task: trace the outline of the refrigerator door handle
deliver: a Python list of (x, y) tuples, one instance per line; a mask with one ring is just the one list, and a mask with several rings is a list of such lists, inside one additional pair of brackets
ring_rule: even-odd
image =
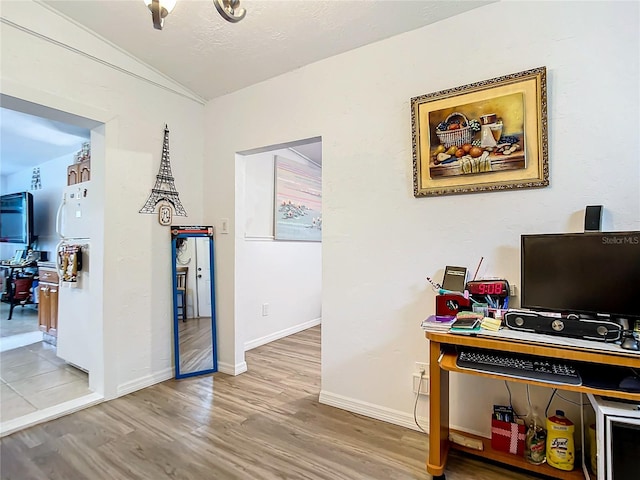
[(62, 200), (57, 210), (56, 217), (56, 222), (55, 226), (56, 228), (56, 232), (60, 237), (64, 238), (63, 233), (62, 235), (61, 229), (62, 225), (61, 224), (63, 207), (64, 209), (66, 202), (66, 192), (63, 196)]

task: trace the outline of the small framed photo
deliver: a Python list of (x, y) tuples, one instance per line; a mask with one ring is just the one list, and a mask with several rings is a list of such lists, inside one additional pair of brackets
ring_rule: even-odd
[(415, 97), (411, 100), (414, 197), (506, 190), (510, 189), (544, 187), (549, 185), (546, 79), (546, 66)]

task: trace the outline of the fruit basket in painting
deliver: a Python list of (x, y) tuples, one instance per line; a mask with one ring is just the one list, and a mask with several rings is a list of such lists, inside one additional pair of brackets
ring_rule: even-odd
[(447, 117), (445, 121), (439, 123), (436, 129), (437, 136), (441, 144), (448, 148), (455, 145), (459, 147), (466, 143), (471, 143), (473, 134), (474, 132), (470, 126), (468, 121), (464, 114), (456, 112), (453, 112)]

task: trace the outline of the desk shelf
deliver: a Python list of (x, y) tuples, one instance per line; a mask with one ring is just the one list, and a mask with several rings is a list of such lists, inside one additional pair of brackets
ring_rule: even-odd
[(473, 455), (478, 456), (529, 471), (556, 479), (567, 480), (584, 480), (584, 475), (579, 465), (576, 465), (572, 471), (565, 471), (554, 468), (545, 463), (541, 465), (534, 465), (526, 461), (523, 457), (505, 452), (492, 449), (491, 444), (491, 440), (487, 438), (452, 429), (451, 433), (457, 433), (466, 437), (477, 439), (483, 441), (484, 450), (480, 451), (450, 442), (449, 444), (450, 448)]
[(457, 356), (455, 352), (449, 352), (442, 355), (440, 362), (440, 367), (445, 370), (458, 373), (469, 374), (501, 380), (506, 380), (510, 382), (521, 383), (557, 389), (567, 391), (573, 391), (583, 393), (590, 393), (594, 395), (605, 396), (615, 396), (616, 398), (628, 400), (640, 400), (640, 394), (623, 392), (618, 390), (607, 390), (594, 388), (582, 385), (558, 384), (534, 380), (518, 378), (495, 374), (488, 372), (459, 368), (456, 363)]
[[(475, 336), (460, 334), (426, 332), (427, 339), (440, 343), (450, 345), (470, 346), (476, 348), (492, 349), (504, 352), (510, 352), (525, 355), (531, 355), (555, 358), (559, 357), (563, 360), (605, 364), (614, 366), (640, 368), (640, 356), (638, 352), (616, 348), (615, 352), (595, 350), (584, 347), (560, 345), (556, 345), (552, 343), (533, 342), (525, 340), (517, 340), (510, 338), (502, 338), (479, 334)], [(598, 344), (601, 342), (589, 342), (593, 344)], [(562, 354), (558, 355), (561, 350)]]
[(449, 424), (449, 373), (453, 372), (540, 386), (629, 400), (640, 401), (640, 394), (623, 392), (618, 390), (605, 390), (585, 386), (561, 385), (546, 382), (513, 378), (474, 370), (460, 369), (456, 364), (455, 346), (463, 346), (543, 357), (556, 358), (560, 356), (564, 360), (590, 363), (596, 366), (629, 367), (640, 369), (640, 355), (622, 350), (604, 352), (580, 346), (570, 347), (553, 345), (540, 341), (478, 336), (457, 335), (448, 333), (426, 332), (425, 335), (430, 342), (429, 351), (429, 381), (430, 391), (429, 414), (429, 452), (426, 469), (432, 476), (442, 476), (445, 472), (449, 449), (454, 449), (550, 477), (565, 480), (575, 480), (584, 478), (583, 473), (577, 466), (570, 473), (546, 465), (536, 466), (528, 463), (523, 457), (493, 450), (488, 439), (459, 432), (463, 435), (483, 440), (484, 450), (480, 451), (464, 447), (448, 441), (450, 429)]

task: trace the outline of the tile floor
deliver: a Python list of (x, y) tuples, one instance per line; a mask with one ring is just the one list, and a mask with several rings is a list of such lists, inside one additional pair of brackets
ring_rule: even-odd
[(39, 328), (37, 305), (19, 306), (14, 309), (12, 320), (8, 320), (9, 309), (10, 305), (4, 302), (0, 304), (0, 352), (2, 352), (43, 340), (42, 333)]
[(0, 304), (0, 338), (36, 331), (38, 331), (38, 311), (36, 305), (16, 306), (13, 313), (11, 320), (7, 320), (9, 313), (10, 305), (4, 302)]
[(88, 387), (88, 374), (67, 364), (56, 356), (56, 348), (44, 341), (0, 353), (0, 421), (3, 422), (92, 393)]

